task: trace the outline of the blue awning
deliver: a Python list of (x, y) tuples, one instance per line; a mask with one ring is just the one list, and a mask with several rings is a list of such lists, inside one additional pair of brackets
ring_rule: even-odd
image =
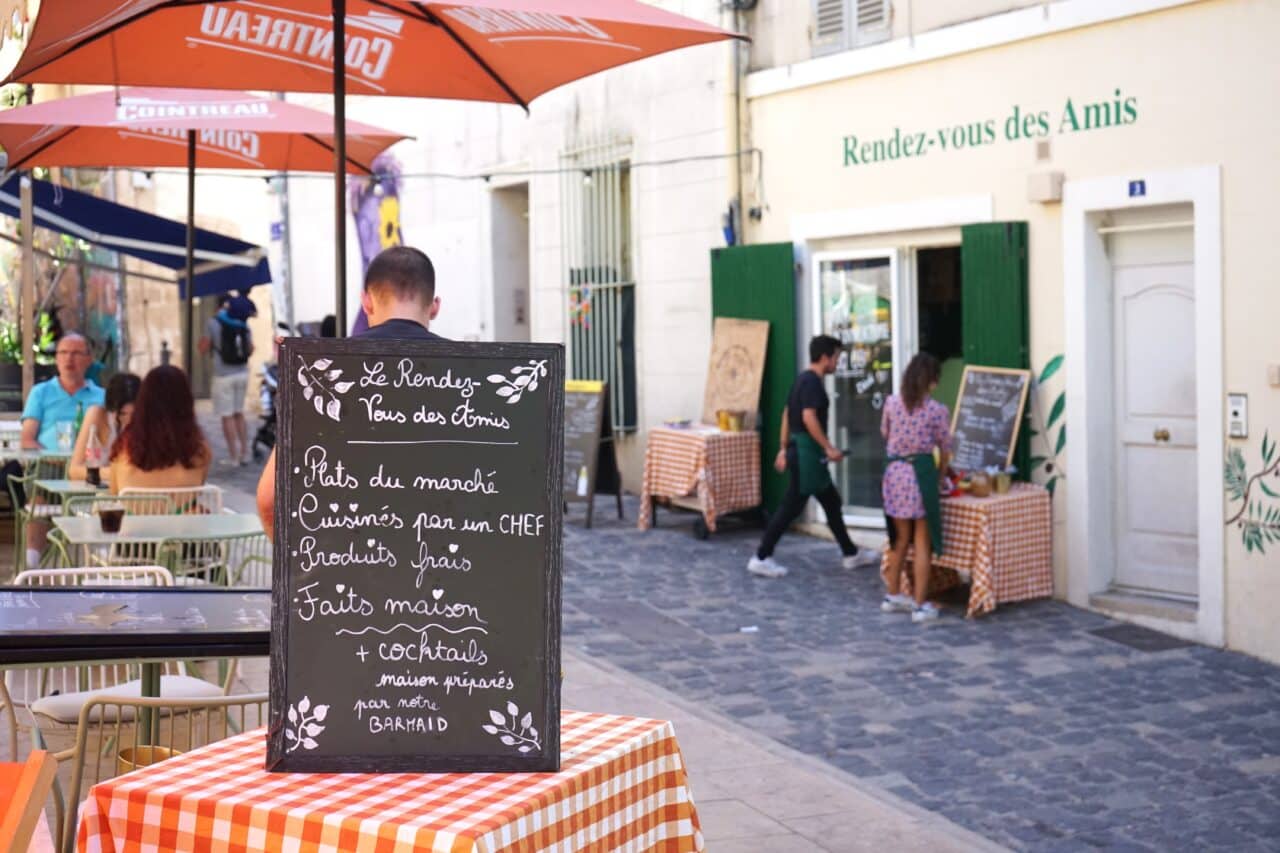
[[(32, 179), (33, 212), (36, 225), (81, 239), (92, 244), (184, 273), (186, 261), (186, 224), (47, 182)], [(197, 229), (195, 239), (196, 286), (193, 294), (198, 297), (219, 294), (238, 289), (246, 290), (258, 284), (270, 282), (271, 276), (266, 254), (262, 247), (203, 229)], [(0, 186), (0, 213), (15, 218), (20, 216), (20, 175), (14, 174)], [(181, 296), (185, 297), (185, 275), (180, 275), (177, 281)]]

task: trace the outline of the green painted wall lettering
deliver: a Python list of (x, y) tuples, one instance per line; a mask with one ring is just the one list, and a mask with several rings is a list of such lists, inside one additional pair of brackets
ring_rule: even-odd
[[(1016, 141), (1049, 137), (1054, 126), (1051, 112), (1014, 105), (1003, 120), (991, 118), (928, 129), (894, 127), (891, 134), (872, 138), (851, 134), (842, 138), (843, 166), (862, 166), (924, 156), (936, 150), (944, 152), (989, 146), (1001, 141)], [(1082, 102), (1068, 97), (1057, 115), (1056, 134), (1062, 134), (1107, 129), (1136, 123), (1139, 115), (1137, 96), (1125, 96), (1118, 87), (1108, 99)]]

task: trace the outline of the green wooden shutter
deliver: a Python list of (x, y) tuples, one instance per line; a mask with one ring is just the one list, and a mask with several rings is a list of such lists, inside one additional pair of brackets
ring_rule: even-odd
[(779, 419), (792, 383), (798, 373), (796, 339), (797, 327), (793, 247), (791, 243), (775, 243), (714, 249), (711, 253), (712, 305), (713, 317), (730, 317), (769, 321), (770, 327), (760, 404), (762, 439), (762, 495), (766, 508), (772, 511), (781, 500), (787, 484), (785, 476), (773, 471), (772, 462), (779, 449)]
[[(963, 346), (966, 364), (1021, 369), (1029, 368), (1028, 228), (1026, 222), (1000, 222), (969, 225), (962, 227), (961, 285)], [(1014, 463), (1023, 478), (1029, 470), (1029, 420), (1024, 419)]]

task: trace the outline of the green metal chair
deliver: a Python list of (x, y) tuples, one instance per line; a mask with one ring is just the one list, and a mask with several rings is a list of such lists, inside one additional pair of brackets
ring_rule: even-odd
[(155, 558), (157, 563), (171, 571), (177, 584), (204, 583), (228, 586), (244, 586), (265, 587), (270, 585), (271, 573), (271, 545), (264, 532), (211, 537), (173, 538), (163, 540), (156, 549)]
[(80, 496), (69, 497), (64, 505), (64, 515), (87, 516), (94, 515), (101, 504), (111, 504), (124, 507), (126, 515), (173, 515), (173, 502), (167, 495), (104, 495)]
[[(15, 574), (27, 568), (25, 561), (27, 525), (33, 521), (47, 519), (62, 512), (60, 503), (37, 502), (33, 483), (39, 479), (62, 479), (66, 470), (66, 459), (41, 459), (28, 466), (22, 477), (9, 476), (7, 485), (13, 509), (14, 526), (14, 570)], [(25, 503), (19, 499), (19, 486), (25, 498)]]
[[(82, 555), (72, 555), (71, 546), (56, 528), (49, 533), (50, 546), (40, 567), (67, 567), (75, 565), (116, 566), (151, 565), (156, 562), (154, 544), (140, 543), (127, 543), (93, 549)], [(172, 503), (165, 496), (127, 496), (93, 495), (69, 497), (63, 507), (63, 514), (71, 516), (95, 516), (100, 506), (107, 504), (123, 506), (127, 515), (172, 514)]]
[[(153, 498), (167, 500), (171, 506), (170, 513), (185, 514), (218, 513), (223, 511), (223, 490), (215, 484), (191, 487), (128, 487), (121, 490), (121, 497)], [(160, 514), (154, 511), (149, 514)]]

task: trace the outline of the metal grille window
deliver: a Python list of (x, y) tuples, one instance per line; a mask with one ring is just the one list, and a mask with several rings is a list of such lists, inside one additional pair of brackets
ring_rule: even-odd
[(635, 341), (635, 284), (633, 280), (630, 199), (629, 143), (603, 141), (582, 145), (562, 156), (562, 213), (564, 277), (567, 300), (567, 345), (570, 377), (604, 381), (609, 385), (614, 428), (627, 433), (637, 428)]
[(882, 41), (890, 37), (891, 0), (813, 0), (812, 46), (814, 56), (825, 54)]

